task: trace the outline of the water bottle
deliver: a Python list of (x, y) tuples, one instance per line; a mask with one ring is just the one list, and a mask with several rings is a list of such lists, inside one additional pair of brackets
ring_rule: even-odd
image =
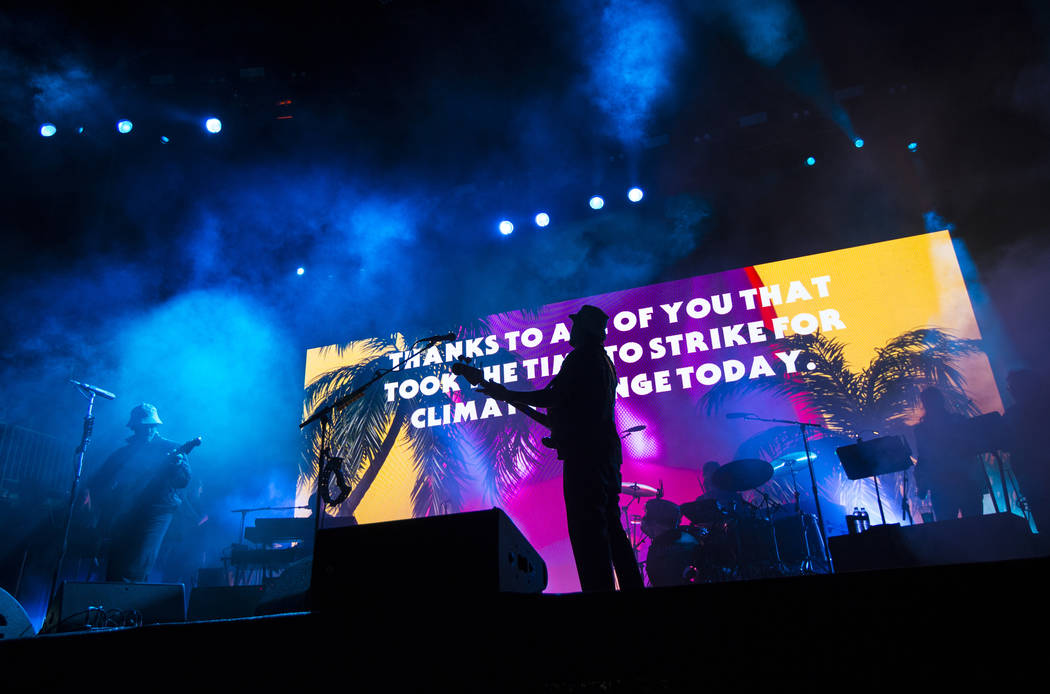
[(870, 518), (868, 513), (865, 508), (862, 507), (860, 510), (861, 530), (866, 531), (870, 529)]
[(861, 518), (858, 507), (854, 507), (853, 512), (846, 516), (848, 534), (852, 535), (859, 534), (861, 531)]

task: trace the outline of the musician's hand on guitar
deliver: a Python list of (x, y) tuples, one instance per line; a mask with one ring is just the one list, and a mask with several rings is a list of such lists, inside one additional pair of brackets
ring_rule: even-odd
[(501, 384), (493, 382), (484, 382), (482, 386), (478, 388), (478, 391), (496, 400), (507, 401), (512, 397), (511, 392)]
[(173, 488), (180, 489), (185, 488), (188, 484), (191, 477), (191, 471), (188, 462), (188, 458), (186, 454), (176, 452), (169, 456), (169, 460), (172, 464), (171, 479), (171, 484)]

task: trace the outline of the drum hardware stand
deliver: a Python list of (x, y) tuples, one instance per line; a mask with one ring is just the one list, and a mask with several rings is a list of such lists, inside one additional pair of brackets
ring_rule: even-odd
[(774, 555), (775, 559), (774, 564), (779, 575), (785, 575), (787, 572), (779, 551), (779, 547), (773, 522), (773, 515), (781, 508), (781, 504), (777, 503), (766, 493), (758, 489), (754, 490), (762, 497), (763, 501), (757, 508), (758, 511), (764, 511), (765, 517), (768, 523), (773, 542)]
[(828, 545), (826, 526), (824, 520), (812, 461), (814, 457), (811, 453), (808, 444), (807, 427), (828, 430), (826, 426), (800, 421), (768, 418), (764, 418), (748, 413), (743, 419), (766, 422), (795, 425), (799, 426), (802, 438), (811, 480), (812, 490), (817, 513), (819, 531), (821, 535), (825, 562), (830, 571), (834, 572), (833, 564)]
[(426, 343), (407, 358), (402, 360), (394, 367), (387, 369), (378, 369), (371, 380), (329, 405), (319, 408), (299, 425), (300, 431), (317, 420), (321, 422), (321, 444), (318, 456), (317, 475), (315, 486), (315, 501), (313, 510), (315, 522), (315, 534), (322, 526), (321, 476), (328, 471), (330, 436), (331, 416), (333, 412), (340, 411), (352, 403), (363, 398), (369, 388), (390, 373), (401, 370), (404, 365), (441, 341), (455, 339), (455, 332), (447, 335), (435, 336), (419, 340), (413, 344), (413, 348), (421, 342)]
[[(631, 498), (626, 505), (621, 508), (623, 520), (626, 526), (626, 531), (634, 553), (636, 562), (638, 562), (638, 549), (645, 541), (645, 536), (636, 530), (629, 512), (631, 505), (640, 498), (632, 494)], [(663, 498), (664, 492), (662, 479), (655, 498), (659, 499)], [(639, 429), (628, 430), (628, 433), (621, 438), (624, 438), (635, 430), (641, 430)], [(635, 516), (635, 519), (641, 521), (641, 517)], [(644, 429), (644, 425), (640, 428)]]
[[(901, 497), (901, 508), (902, 522), (906, 520), (909, 524), (913, 524), (913, 519), (910, 508), (910, 503), (907, 496), (908, 488), (908, 479), (907, 474), (903, 474), (903, 483)], [(992, 496), (994, 502), (994, 493)]]
[(791, 476), (793, 490), (795, 515), (798, 519), (799, 529), (799, 536), (804, 554), (804, 558), (799, 568), (800, 574), (811, 573), (816, 573), (813, 568), (812, 556), (805, 526), (805, 520), (803, 516), (800, 501), (800, 493), (797, 480), (797, 471), (794, 466), (794, 461), (788, 463), (788, 471)]

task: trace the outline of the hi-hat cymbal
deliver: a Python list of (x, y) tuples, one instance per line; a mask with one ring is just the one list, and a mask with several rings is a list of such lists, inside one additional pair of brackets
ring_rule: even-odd
[(773, 476), (773, 466), (768, 462), (758, 459), (741, 459), (732, 461), (721, 467), (714, 473), (712, 481), (719, 488), (728, 491), (738, 492), (756, 488), (770, 480)]
[(659, 492), (656, 488), (640, 483), (632, 483), (624, 482), (621, 486), (621, 494), (629, 495), (636, 498), (651, 497), (657, 496)]

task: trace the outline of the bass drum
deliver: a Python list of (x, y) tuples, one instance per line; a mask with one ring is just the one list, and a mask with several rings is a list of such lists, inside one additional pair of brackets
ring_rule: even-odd
[(650, 586), (666, 586), (683, 585), (696, 582), (698, 567), (703, 563), (702, 550), (707, 533), (707, 529), (691, 526), (679, 526), (652, 540), (646, 557), (645, 568)]

